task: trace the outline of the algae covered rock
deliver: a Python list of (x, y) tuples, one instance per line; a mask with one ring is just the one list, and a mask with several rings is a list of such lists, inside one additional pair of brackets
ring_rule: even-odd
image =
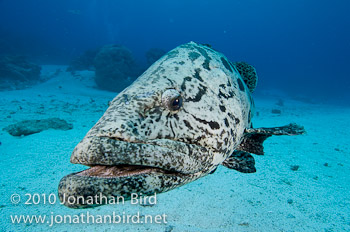
[(125, 87), (129, 86), (136, 78), (139, 74), (139, 72), (131, 52), (126, 47), (118, 45), (106, 45), (100, 49), (94, 60), (95, 70), (95, 81), (98, 87), (102, 89), (118, 92), (122, 91)]
[(98, 88), (115, 92), (119, 92), (128, 86), (145, 70), (166, 53), (164, 50), (157, 48), (152, 48), (147, 51), (146, 54), (147, 65), (144, 67), (136, 62), (130, 50), (124, 46), (112, 44), (113, 45), (106, 45), (100, 48), (87, 50), (80, 56), (72, 60), (67, 70), (68, 71), (74, 74), (75, 71), (90, 70), (95, 70), (95, 81)]
[(48, 129), (65, 130), (69, 130), (73, 128), (73, 125), (69, 123), (62, 119), (56, 118), (47, 118), (49, 119), (35, 120), (25, 120), (8, 126), (3, 129), (13, 136), (24, 136), (40, 132)]
[(99, 49), (92, 49), (85, 51), (83, 54), (76, 58), (71, 61), (68, 68), (67, 67), (67, 71), (72, 72), (85, 70), (89, 70), (91, 71), (95, 70), (94, 64), (94, 60), (99, 51)]
[(4, 57), (0, 57), (0, 80), (6, 79), (11, 80), (20, 80), (24, 81), (29, 80), (38, 80), (40, 77), (41, 67), (35, 64), (28, 62), (24, 56), (2, 56)]
[(0, 59), (0, 89), (16, 89), (25, 87), (28, 85), (35, 83), (40, 80), (41, 67), (40, 66), (27, 61), (24, 56), (2, 56)]

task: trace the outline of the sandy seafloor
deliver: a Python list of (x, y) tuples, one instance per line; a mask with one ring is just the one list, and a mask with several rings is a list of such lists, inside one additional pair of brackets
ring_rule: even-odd
[[(108, 205), (92, 209), (79, 210), (66, 208), (58, 203), (53, 204), (24, 205), (25, 194), (57, 194), (57, 187), (60, 179), (69, 173), (85, 169), (82, 165), (72, 165), (69, 161), (72, 150), (107, 109), (108, 103), (116, 94), (94, 88), (93, 72), (79, 72), (74, 76), (64, 71), (65, 67), (45, 66), (41, 75), (50, 80), (38, 85), (22, 90), (0, 92), (0, 128), (25, 119), (42, 119), (52, 117), (58, 117), (66, 120), (75, 126), (69, 131), (49, 130), (23, 137), (13, 137), (4, 131), (0, 131), (0, 171), (1, 175), (0, 194), (0, 231), (232, 231), (350, 231), (350, 151), (349, 147), (350, 127), (350, 109), (337, 106), (318, 104), (311, 104), (285, 99), (283, 107), (276, 105), (277, 97), (255, 98), (256, 108), (259, 115), (254, 117), (254, 127), (280, 126), (294, 121), (306, 127), (307, 134), (302, 136), (283, 136), (270, 138), (265, 143), (265, 156), (255, 156), (257, 172), (253, 174), (243, 174), (221, 166), (215, 173), (182, 187), (157, 196), (157, 204), (153, 206), (132, 205), (128, 203), (116, 205)], [(55, 224), (51, 227), (47, 224), (11, 224), (10, 215), (75, 215), (88, 212), (93, 215), (120, 214), (124, 213), (129, 214), (154, 215), (166, 213), (168, 223), (156, 224)], [(14, 192), (22, 197), (22, 201), (15, 206), (9, 199)], [(279, 115), (272, 114), (271, 109), (279, 109), (283, 112)], [(292, 165), (299, 165), (299, 169), (295, 171), (291, 170)], [(54, 74), (58, 68), (63, 71)]]

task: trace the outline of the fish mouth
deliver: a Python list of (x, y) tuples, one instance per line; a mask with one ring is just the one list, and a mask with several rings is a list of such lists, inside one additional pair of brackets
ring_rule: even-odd
[(83, 139), (76, 147), (73, 152), (71, 158), (71, 163), (76, 164), (80, 164), (91, 167), (89, 169), (76, 173), (77, 176), (104, 178), (113, 178), (151, 174), (168, 175), (189, 175), (197, 173), (205, 169), (210, 162), (208, 159), (213, 156), (205, 154), (211, 152), (207, 148), (197, 145), (176, 141), (169, 139), (157, 139), (145, 141), (130, 142), (123, 139), (97, 136), (88, 136)]
[[(99, 202), (104, 197), (98, 196), (101, 194), (106, 197), (111, 198), (118, 196), (122, 196), (129, 200), (132, 193), (150, 195), (157, 193), (165, 192), (190, 182), (205, 174), (207, 170), (212, 158), (210, 150), (201, 146), (175, 141), (168, 139), (157, 139), (144, 142), (130, 142), (115, 138), (92, 136), (86, 136), (76, 147), (73, 152), (71, 158), (71, 163), (89, 166), (89, 168), (85, 170), (67, 175), (60, 180), (58, 190), (60, 201), (69, 208), (83, 208), (96, 207), (106, 203)], [(70, 203), (69, 199), (84, 199), (79, 202), (74, 201)], [(94, 200), (89, 202), (92, 197)]]
[(165, 170), (161, 168), (147, 166), (137, 165), (130, 165), (122, 164), (124, 165), (107, 166), (103, 165), (99, 165), (93, 166), (88, 169), (84, 170), (75, 174), (78, 176), (82, 176), (102, 178), (109, 178), (128, 177), (140, 175), (160, 174), (169, 175), (186, 175), (175, 171), (171, 171)]

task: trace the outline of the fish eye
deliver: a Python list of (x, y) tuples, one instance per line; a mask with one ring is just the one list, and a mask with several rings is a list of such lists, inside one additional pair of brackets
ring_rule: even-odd
[(180, 109), (182, 107), (183, 99), (181, 95), (177, 90), (173, 89), (169, 89), (165, 91), (164, 91), (162, 95), (162, 106), (171, 111), (176, 111)]

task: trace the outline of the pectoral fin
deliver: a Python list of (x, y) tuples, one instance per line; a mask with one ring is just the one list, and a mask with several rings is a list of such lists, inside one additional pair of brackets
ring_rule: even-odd
[(221, 164), (224, 166), (228, 168), (236, 170), (243, 173), (252, 173), (256, 172), (255, 163), (255, 161), (252, 155), (246, 152), (242, 151), (235, 151)]
[(280, 127), (266, 128), (248, 128), (245, 130), (245, 134), (240, 145), (238, 146), (237, 150), (252, 153), (258, 155), (263, 155), (264, 153), (263, 142), (269, 137), (273, 135), (297, 135), (304, 134), (305, 132), (304, 127), (298, 125), (293, 123), (290, 124), (285, 126)]

